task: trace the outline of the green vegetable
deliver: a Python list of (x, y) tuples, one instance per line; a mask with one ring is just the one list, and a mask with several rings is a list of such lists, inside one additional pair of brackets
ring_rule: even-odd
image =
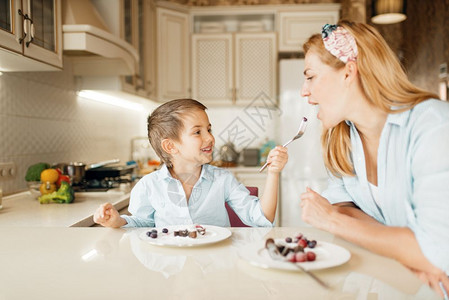
[(43, 196), (38, 197), (38, 199), (41, 204), (56, 203), (69, 203), (73, 202), (74, 198), (74, 192), (72, 188), (68, 182), (63, 181), (61, 184), (60, 188), (56, 191), (49, 194), (41, 195)]
[(50, 168), (50, 165), (47, 163), (42, 163), (42, 162), (30, 166), (27, 171), (25, 178), (26, 181), (40, 181), (40, 175), (43, 170)]

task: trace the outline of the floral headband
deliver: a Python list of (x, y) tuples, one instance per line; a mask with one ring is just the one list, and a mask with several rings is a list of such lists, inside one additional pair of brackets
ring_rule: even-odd
[(325, 48), (334, 56), (341, 60), (345, 64), (349, 61), (356, 61), (358, 54), (358, 50), (357, 45), (353, 36), (344, 28), (340, 26), (327, 24), (322, 27), (322, 37)]

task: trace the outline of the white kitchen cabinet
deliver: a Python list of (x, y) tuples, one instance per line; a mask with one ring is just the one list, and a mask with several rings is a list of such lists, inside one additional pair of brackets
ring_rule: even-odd
[(155, 97), (155, 46), (155, 5), (153, 0), (123, 0), (123, 19), (122, 32), (123, 38), (137, 50), (139, 54), (139, 62), (136, 67), (136, 71), (134, 75), (125, 76), (122, 78), (123, 90), (143, 97), (150, 98)]
[[(14, 52), (22, 53), (22, 44), (17, 41), (22, 35), (22, 17), (18, 13), (18, 9), (21, 9), (21, 1), (13, 0), (6, 0), (8, 1), (3, 1), (5, 6), (0, 13), (0, 47), (5, 50), (2, 50), (2, 52), (6, 50), (7, 49)], [(2, 58), (2, 66), (4, 69), (3, 63), (4, 63)]]
[(157, 21), (157, 100), (159, 101), (166, 101), (178, 98), (183, 98), (190, 97), (190, 66), (189, 61), (190, 57), (189, 26), (189, 19), (188, 12), (178, 11), (160, 7), (156, 7)]
[(239, 32), (235, 33), (207, 34), (192, 34), (192, 97), (210, 104), (226, 105), (233, 104), (246, 105), (261, 95), (276, 100), (276, 34), (272, 32), (257, 32), (246, 33)]
[(209, 103), (214, 102), (225, 104), (231, 104), (234, 98), (233, 91), (234, 84), (233, 67), (234, 58), (233, 51), (233, 34), (229, 33), (225, 34), (196, 34), (192, 35), (192, 98)]
[(62, 42), (61, 19), (61, 0), (29, 0), (23, 1), (15, 0), (3, 1), (5, 5), (5, 10), (0, 13), (0, 58), (0, 71), (56, 71), (62, 69)]
[(326, 24), (334, 24), (338, 22), (339, 16), (339, 5), (333, 6), (315, 6), (303, 11), (279, 11), (278, 16), (279, 39), (278, 50), (281, 52), (302, 52), (302, 46), (307, 39), (313, 34), (317, 33), (321, 33), (322, 26)]
[(243, 104), (249, 103), (262, 95), (276, 102), (276, 86), (277, 70), (276, 65), (277, 61), (276, 40), (276, 34), (273, 32), (269, 33), (235, 33), (235, 100)]

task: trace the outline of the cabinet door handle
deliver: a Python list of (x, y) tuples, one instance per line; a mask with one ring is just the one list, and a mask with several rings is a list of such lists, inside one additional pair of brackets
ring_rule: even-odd
[(29, 18), (27, 14), (24, 15), (21, 9), (18, 9), (18, 13), (23, 19), (23, 34), (21, 38), (19, 38), (19, 44), (23, 44), (22, 43), (25, 39), (27, 35), (27, 28), (26, 24), (28, 19)]
[(35, 31), (34, 28), (34, 24), (32, 20), (33, 19), (29, 19), (31, 23), (30, 24), (30, 40), (26, 42), (26, 47), (29, 47), (30, 43), (34, 40)]
[(22, 43), (26, 38), (28, 35), (28, 31), (27, 20), (30, 24), (30, 30), (29, 34), (30, 38), (29, 41), (26, 41), (26, 47), (29, 47), (30, 43), (34, 40), (35, 31), (34, 30), (34, 25), (32, 19), (27, 15), (29, 14), (23, 14), (22, 10), (20, 9), (18, 9), (18, 14), (23, 17), (23, 35), (20, 39), (19, 37), (19, 44), (23, 44)]

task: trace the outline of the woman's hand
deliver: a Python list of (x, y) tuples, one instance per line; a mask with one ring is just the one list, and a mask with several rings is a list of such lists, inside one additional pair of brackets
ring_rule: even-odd
[(325, 230), (331, 232), (331, 226), (332, 224), (331, 219), (332, 215), (336, 212), (336, 208), (331, 205), (328, 200), (308, 187), (307, 187), (305, 193), (301, 194), (300, 198), (301, 200), (300, 205), (302, 209), (302, 220), (311, 225), (319, 229)]
[[(449, 291), (449, 277), (442, 271), (437, 268), (436, 268), (435, 272), (430, 273), (410, 268), (410, 269), (414, 274), (418, 276), (418, 278), (434, 290), (439, 295), (443, 298), (445, 297), (445, 292), (446, 294), (446, 298)], [(444, 292), (443, 290), (444, 287)]]
[(269, 163), (268, 168), (268, 172), (275, 173), (280, 173), (284, 167), (288, 160), (288, 156), (287, 149), (286, 147), (278, 146), (277, 146), (269, 152), (267, 159), (268, 163)]

